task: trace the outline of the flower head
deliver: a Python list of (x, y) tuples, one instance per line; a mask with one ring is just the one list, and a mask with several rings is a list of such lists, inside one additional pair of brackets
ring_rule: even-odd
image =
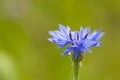
[(49, 31), (49, 33), (52, 37), (53, 38), (48, 38), (49, 41), (54, 42), (58, 45), (59, 48), (61, 48), (69, 44), (71, 45), (69, 46), (67, 46), (66, 50), (61, 54), (63, 55), (67, 54), (72, 51), (73, 51), (74, 57), (77, 58), (78, 56), (78, 54), (84, 54), (84, 51), (86, 51), (90, 53), (92, 53), (90, 49), (90, 47), (97, 46), (101, 46), (102, 44), (99, 40), (104, 34), (105, 33), (95, 30), (94, 32), (90, 33), (90, 28), (88, 27), (84, 29), (81, 27), (80, 26), (80, 31), (71, 31), (70, 27), (69, 26), (65, 27), (63, 25), (59, 24), (59, 29), (61, 30)]

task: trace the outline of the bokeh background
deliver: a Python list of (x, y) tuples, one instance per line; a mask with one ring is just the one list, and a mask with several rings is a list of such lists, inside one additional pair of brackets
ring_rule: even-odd
[(103, 29), (101, 30), (105, 32), (105, 36), (100, 40), (103, 42), (103, 46), (99, 47), (91, 48), (93, 52), (93, 54), (87, 54), (86, 52), (85, 59), (82, 63), (82, 67), (80, 69), (80, 79), (83, 80), (120, 80), (120, 24), (120, 0), (0, 0), (0, 80), (73, 80), (73, 74), (72, 63), (69, 56), (68, 55), (64, 56), (60, 56), (60, 55), (64, 49), (59, 50), (55, 44), (48, 42), (47, 38), (51, 36), (48, 33), (49, 30), (53, 30), (58, 29), (58, 24), (69, 25), (72, 29), (73, 30), (79, 30), (80, 25), (81, 26), (85, 27), (90, 26), (92, 30), (101, 28)]

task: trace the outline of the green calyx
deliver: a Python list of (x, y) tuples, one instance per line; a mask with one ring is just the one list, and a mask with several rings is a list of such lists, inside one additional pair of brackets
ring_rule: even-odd
[(78, 57), (77, 55), (76, 59), (73, 52), (71, 52), (71, 57), (73, 62), (76, 63), (80, 63), (80, 61), (82, 61), (84, 57), (84, 54), (78, 53)]

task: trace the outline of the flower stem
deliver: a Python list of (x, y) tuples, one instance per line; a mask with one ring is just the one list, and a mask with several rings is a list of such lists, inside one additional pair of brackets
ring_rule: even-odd
[(79, 63), (75, 62), (73, 62), (74, 72), (74, 80), (78, 80), (79, 78)]
[(72, 80), (79, 80), (79, 70), (80, 64), (79, 63), (83, 60), (84, 56), (84, 54), (79, 53), (77, 57), (75, 57), (73, 52), (71, 52), (71, 56), (73, 64), (74, 74), (74, 79)]
[(80, 53), (79, 52), (78, 57), (75, 57), (73, 52), (71, 52), (71, 56), (73, 64), (74, 74), (74, 80), (79, 80), (79, 70), (80, 64), (79, 63), (83, 60), (84, 56), (85, 55)]

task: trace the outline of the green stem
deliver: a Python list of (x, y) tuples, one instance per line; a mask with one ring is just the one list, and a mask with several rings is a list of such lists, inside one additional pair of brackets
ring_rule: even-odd
[(71, 56), (73, 63), (74, 75), (74, 80), (79, 80), (79, 70), (80, 64), (79, 63), (83, 60), (84, 56), (84, 54), (79, 53), (77, 57), (75, 57), (73, 52), (71, 52)]
[(78, 80), (79, 76), (79, 63), (78, 62), (74, 62), (73, 64), (74, 68), (74, 80)]

